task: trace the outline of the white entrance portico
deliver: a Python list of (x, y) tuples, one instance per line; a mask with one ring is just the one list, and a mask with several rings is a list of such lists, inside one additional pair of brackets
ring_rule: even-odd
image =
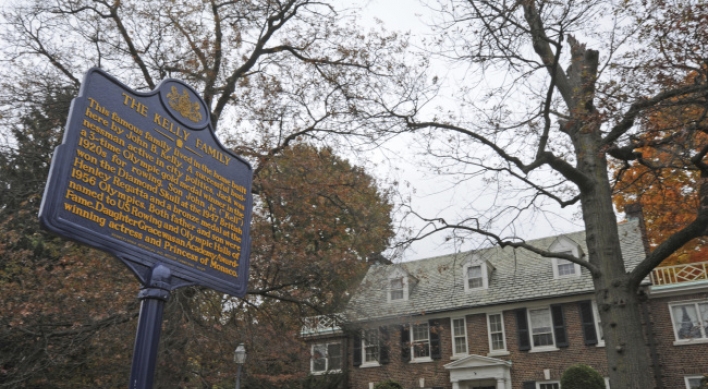
[(450, 371), (450, 380), (452, 383), (452, 389), (467, 389), (484, 388), (507, 389), (511, 389), (511, 379), (510, 372), (511, 362), (489, 357), (477, 355), (471, 355), (445, 365), (444, 367)]

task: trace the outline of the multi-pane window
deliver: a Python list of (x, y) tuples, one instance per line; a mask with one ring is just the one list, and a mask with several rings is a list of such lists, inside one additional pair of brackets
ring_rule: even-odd
[(391, 301), (404, 299), (404, 282), (402, 277), (390, 279), (390, 299)]
[(569, 260), (558, 258), (557, 260), (558, 276), (561, 277), (574, 275), (576, 274), (576, 270), (575, 265), (574, 263), (569, 261)]
[(677, 340), (686, 340), (706, 338), (708, 333), (708, 302), (695, 302), (691, 303), (671, 306), (671, 310), (675, 335)]
[(488, 322), (490, 342), (490, 351), (501, 351), (506, 350), (502, 314), (488, 314)]
[[(554, 270), (554, 277), (559, 278), (575, 276), (580, 276), (580, 271), (579, 266), (572, 262), (566, 259), (558, 258), (553, 258)], [(558, 254), (574, 255), (572, 251), (563, 251)]]
[(530, 325), (533, 343), (533, 347), (553, 346), (554, 344), (552, 323), (550, 309), (545, 308), (543, 309), (529, 310)]
[(454, 351), (453, 354), (467, 354), (466, 324), (465, 318), (456, 318), (452, 320), (452, 326), (453, 348)]
[(364, 358), (363, 359), (365, 363), (371, 363), (378, 362), (379, 356), (379, 336), (377, 328), (372, 330), (365, 330), (363, 334), (362, 341), (363, 342), (362, 347), (363, 353)]
[(412, 340), (411, 344), (413, 349), (413, 358), (421, 358), (430, 356), (429, 326), (426, 322), (425, 324), (417, 324), (412, 326), (411, 337), (412, 335)]
[(538, 387), (538, 389), (560, 389), (560, 384), (557, 382), (544, 382), (542, 383), (537, 383)]
[(330, 343), (316, 344), (312, 346), (311, 371), (314, 373), (322, 373), (330, 371), (340, 371), (342, 366), (342, 351), (340, 342)]
[(467, 269), (467, 275), (468, 289), (475, 289), (484, 287), (484, 282), (482, 266), (469, 266)]

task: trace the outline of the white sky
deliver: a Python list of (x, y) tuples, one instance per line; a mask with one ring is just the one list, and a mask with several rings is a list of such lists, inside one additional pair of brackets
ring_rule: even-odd
[[(471, 203), (470, 194), (485, 185), (477, 180), (460, 184), (445, 177), (435, 176), (433, 173), (411, 163), (416, 157), (407, 152), (411, 148), (403, 141), (397, 140), (395, 145), (386, 145), (387, 149), (381, 150), (381, 160), (388, 159), (388, 165), (393, 164), (397, 169), (386, 168), (386, 163), (380, 164), (380, 169), (371, 173), (390, 179), (395, 179), (402, 183), (399, 188), (405, 195), (410, 196), (413, 209), (429, 218), (442, 217), (449, 221), (459, 220), (461, 205)], [(374, 19), (380, 19), (386, 29), (392, 31), (411, 32), (413, 45), (432, 33), (425, 23), (429, 21), (433, 13), (418, 0), (359, 0), (363, 6), (364, 26), (375, 23)], [(519, 236), (530, 239), (579, 230), (583, 229), (582, 222), (577, 216), (577, 207), (571, 207), (556, 214), (537, 215), (533, 223), (527, 223), (517, 230)], [(412, 245), (410, 249), (404, 252), (401, 259), (405, 261), (419, 259), (478, 248), (479, 243), (470, 241), (460, 244), (445, 240), (446, 233), (441, 233)], [(456, 77), (448, 66), (438, 63), (438, 74), (450, 81)], [(439, 101), (443, 106), (452, 101), (443, 95)], [(415, 228), (423, 227), (421, 223), (410, 225)], [(484, 202), (484, 197), (473, 200)], [(477, 215), (461, 214), (467, 217)], [(474, 208), (484, 209), (483, 205)]]

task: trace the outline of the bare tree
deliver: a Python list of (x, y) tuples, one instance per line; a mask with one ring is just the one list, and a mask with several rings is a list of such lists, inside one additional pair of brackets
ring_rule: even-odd
[[(654, 385), (646, 369), (650, 365), (638, 307), (646, 297), (640, 283), (662, 260), (686, 243), (708, 233), (708, 167), (706, 163), (705, 120), (694, 120), (705, 116), (708, 93), (706, 51), (700, 40), (706, 33), (707, 6), (694, 1), (656, 2), (568, 1), (522, 0), (518, 1), (442, 0), (427, 4), (438, 13), (436, 54), (465, 71), (455, 96), (460, 108), (449, 112), (431, 112), (424, 109), (430, 97), (427, 90), (438, 81), (436, 76), (425, 84), (409, 84), (410, 93), (394, 107), (382, 100), (383, 109), (406, 123), (399, 130), (420, 135), (425, 153), (438, 172), (455, 174), (460, 180), (475, 176), (487, 179), (485, 190), (495, 187), (500, 198), (512, 190), (514, 202), (504, 207), (491, 207), (486, 215), (462, 209), (458, 221), (422, 216), (429, 226), (416, 239), (447, 230), (461, 237), (481, 236), (495, 244), (527, 249), (546, 257), (560, 257), (583, 266), (592, 274), (603, 328), (612, 387), (645, 388)], [(701, 173), (694, 189), (699, 193), (700, 206), (695, 209), (695, 219), (657, 246), (640, 264), (628, 272), (624, 267), (612, 198), (615, 181), (608, 165), (642, 163), (652, 168), (651, 161), (642, 157), (641, 148), (670, 147), (680, 141), (692, 141), (684, 160)], [(587, 236), (587, 259), (555, 253), (527, 244), (514, 228), (527, 213), (542, 210), (551, 211), (579, 204)], [(660, 136), (648, 137), (637, 136), (648, 129), (643, 124), (650, 113), (668, 107), (703, 112)]]
[[(323, 145), (328, 142), (336, 146), (338, 135), (366, 135), (358, 124), (354, 101), (364, 99), (363, 91), (382, 87), (393, 72), (405, 72), (405, 67), (391, 65), (391, 51), (380, 50), (398, 39), (393, 35), (361, 32), (348, 10), (335, 10), (336, 2), (304, 0), (189, 1), (29, 0), (3, 6), (0, 51), (0, 132), (8, 139), (1, 154), (3, 191), (0, 207), (0, 250), (6, 253), (0, 272), (4, 314), (0, 324), (0, 387), (34, 386), (39, 387), (115, 387), (124, 385), (136, 315), (136, 283), (121, 266), (95, 251), (69, 243), (39, 229), (36, 215), (52, 149), (60, 139), (70, 100), (88, 69), (99, 66), (136, 90), (150, 91), (167, 76), (182, 79), (199, 90), (209, 107), (212, 125), (232, 148), (253, 163), (255, 200), (251, 282), (246, 299), (233, 299), (198, 288), (176, 290), (167, 308), (158, 380), (163, 387), (210, 387), (231, 380), (229, 358), (237, 339), (247, 343), (250, 326), (260, 323), (253, 336), (267, 338), (272, 348), (250, 357), (268, 359), (269, 369), (259, 372), (277, 378), (306, 373), (292, 362), (301, 360), (298, 350), (280, 351), (282, 344), (297, 344), (298, 317), (336, 308), (349, 279), (362, 271), (366, 253), (383, 250), (391, 234), (388, 193), (378, 190), (376, 181)], [(273, 341), (276, 336), (287, 338), (283, 343)]]

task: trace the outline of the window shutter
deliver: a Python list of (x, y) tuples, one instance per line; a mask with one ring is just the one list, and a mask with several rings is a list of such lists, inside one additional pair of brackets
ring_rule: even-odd
[(410, 336), (410, 327), (407, 325), (403, 325), (401, 328), (401, 357), (403, 362), (409, 362), (411, 359)]
[(562, 304), (550, 305), (553, 324), (554, 335), (555, 337), (556, 346), (560, 348), (564, 348), (569, 346), (569, 344), (565, 326), (564, 314), (563, 313)]
[(584, 338), (585, 345), (590, 346), (598, 344), (598, 339), (593, 311), (592, 304), (590, 300), (584, 301), (579, 301), (579, 308)]
[(527, 381), (523, 382), (523, 389), (536, 389), (536, 382), (534, 381)]
[(526, 308), (520, 308), (515, 311), (516, 313), (517, 328), (519, 349), (521, 351), (527, 351), (531, 349), (529, 333), (528, 320), (526, 312)]
[(389, 349), (390, 341), (388, 327), (384, 326), (379, 327), (379, 364), (387, 364), (390, 362)]
[(362, 363), (362, 340), (358, 333), (353, 336), (353, 366), (356, 367), (360, 366)]
[(430, 355), (432, 360), (437, 360), (441, 359), (441, 351), (440, 328), (440, 324), (439, 320), (430, 320), (428, 324), (429, 326)]

